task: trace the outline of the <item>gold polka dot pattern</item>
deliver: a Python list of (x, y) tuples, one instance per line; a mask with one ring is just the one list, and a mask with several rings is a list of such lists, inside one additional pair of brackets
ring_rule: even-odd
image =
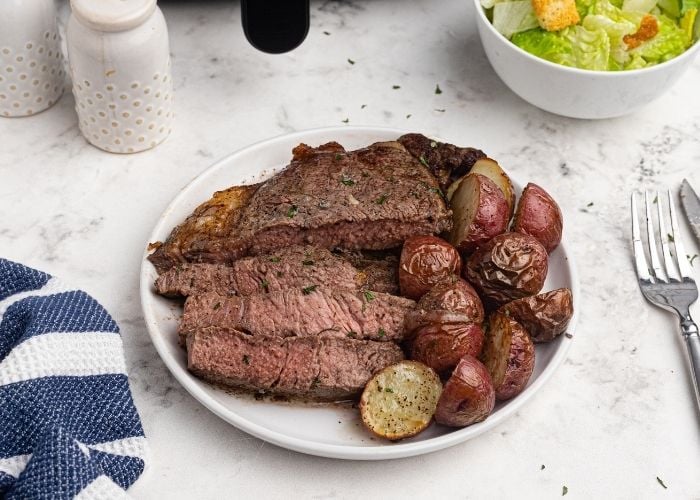
[(28, 41), (21, 47), (0, 46), (0, 115), (8, 117), (27, 116), (35, 114), (48, 108), (58, 101), (64, 91), (64, 77), (63, 56), (60, 45), (60, 38), (57, 32), (45, 31), (41, 39)]
[(106, 151), (118, 153), (130, 153), (142, 151), (154, 147), (165, 139), (170, 133), (173, 116), (172, 103), (172, 84), (168, 65), (164, 71), (153, 74), (151, 78), (145, 81), (134, 81), (127, 83), (107, 83), (97, 88), (94, 83), (77, 75), (73, 75), (73, 89), (81, 132), (94, 145)]

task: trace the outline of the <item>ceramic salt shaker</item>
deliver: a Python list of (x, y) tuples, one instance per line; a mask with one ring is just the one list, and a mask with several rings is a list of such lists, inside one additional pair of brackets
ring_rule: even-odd
[(54, 0), (1, 0), (0, 5), (0, 116), (11, 117), (29, 116), (47, 109), (58, 101), (64, 91), (64, 80), (63, 57), (60, 45), (60, 37), (58, 33)]
[(169, 135), (173, 116), (172, 107), (172, 87), (168, 35), (165, 20), (155, 0), (71, 0), (72, 14), (67, 25), (67, 39), (69, 62), (80, 129), (87, 140), (98, 148), (115, 153), (134, 153), (154, 147)]

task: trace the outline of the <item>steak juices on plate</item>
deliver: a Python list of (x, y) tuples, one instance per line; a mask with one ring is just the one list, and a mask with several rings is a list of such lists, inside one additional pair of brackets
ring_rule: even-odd
[[(314, 148), (302, 144), (294, 148), (291, 164), (267, 181), (249, 186), (235, 186), (214, 194), (173, 231), (164, 243), (157, 243), (149, 258), (159, 273), (155, 290), (165, 296), (187, 296), (179, 333), (188, 353), (188, 369), (201, 378), (250, 390), (317, 400), (335, 400), (358, 396), (373, 375), (405, 358), (403, 349), (411, 353), (410, 316), (430, 318), (433, 323), (474, 322), (473, 318), (447, 310), (433, 310), (421, 317), (421, 307), (408, 298), (399, 297), (399, 251), (406, 239), (443, 233), (465, 240), (484, 223), (477, 205), (467, 214), (456, 214), (464, 235), (452, 233), (453, 215), (443, 195), (454, 181), (468, 174), (475, 162), (486, 157), (481, 151), (435, 142), (419, 134), (406, 134), (396, 141), (377, 143), (356, 151), (345, 151), (341, 145), (333, 142)], [(458, 254), (449, 244), (433, 236), (457, 255), (457, 269), (439, 270), (440, 255), (417, 259), (445, 278), (454, 280), (462, 271)], [(513, 203), (496, 204), (511, 213), (502, 215), (510, 220)], [(442, 419), (466, 425), (464, 419)], [(464, 330), (446, 327), (445, 332)], [(448, 377), (452, 366), (442, 372)], [(429, 267), (435, 257), (439, 264)]]

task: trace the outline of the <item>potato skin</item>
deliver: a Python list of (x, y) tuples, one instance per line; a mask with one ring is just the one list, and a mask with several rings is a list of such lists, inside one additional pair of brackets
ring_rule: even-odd
[(436, 285), (419, 300), (418, 304), (418, 308), (426, 310), (445, 310), (457, 313), (463, 313), (469, 318), (469, 322), (480, 324), (484, 322), (484, 311), (482, 302), (477, 293), (474, 289), (468, 282), (461, 278), (457, 278), (452, 281), (445, 281)]
[(545, 248), (549, 254), (558, 246), (561, 241), (563, 229), (563, 217), (560, 208), (554, 199), (541, 187), (533, 183), (528, 183), (524, 189), (517, 206), (512, 229), (513, 231), (534, 236)]
[(404, 340), (410, 343), (421, 328), (427, 327), (436, 324), (441, 325), (473, 323), (472, 317), (466, 314), (458, 312), (454, 312), (442, 309), (436, 310), (428, 310), (417, 308), (408, 312), (405, 319), (404, 330), (405, 331)]
[(473, 173), (461, 180), (453, 195), (451, 202), (451, 207), (453, 211), (453, 227), (448, 239), (459, 251), (468, 254), (472, 252), (480, 245), (488, 241), (493, 237), (506, 231), (510, 218), (510, 210), (506, 199), (502, 191), (492, 180), (481, 174)]
[(490, 373), (496, 393), (496, 399), (500, 401), (511, 399), (522, 392), (530, 378), (534, 369), (535, 359), (535, 349), (533, 343), (524, 327), (503, 313), (495, 312), (489, 319), (489, 324), (483, 354), (484, 363)]
[(572, 292), (567, 288), (561, 288), (534, 296), (521, 298), (508, 303), (501, 307), (500, 311), (504, 313), (522, 325), (535, 343), (549, 342), (565, 331), (573, 314)]
[(399, 268), (399, 284), (402, 296), (417, 300), (430, 290), (434, 285), (455, 275), (459, 276), (462, 266), (462, 260), (457, 250), (443, 239), (433, 236), (416, 236), (405, 241), (400, 257)]
[(488, 306), (498, 306), (519, 298), (537, 294), (543, 287), (548, 269), (547, 251), (534, 237), (520, 233), (510, 232), (496, 236), (477, 250), (468, 260), (464, 270), (464, 276), (474, 287)]
[(460, 360), (452, 375), (445, 384), (436, 409), (435, 418), (436, 422), (443, 425), (455, 427), (463, 427), (485, 420), (492, 411), (495, 405), (495, 390), (489, 372), (481, 362), (472, 356), (467, 355)]
[(422, 362), (437, 372), (443, 374), (453, 369), (463, 356), (469, 355), (475, 357), (480, 355), (484, 341), (484, 333), (480, 325), (472, 323), (434, 324), (419, 329), (412, 344), (410, 359)]

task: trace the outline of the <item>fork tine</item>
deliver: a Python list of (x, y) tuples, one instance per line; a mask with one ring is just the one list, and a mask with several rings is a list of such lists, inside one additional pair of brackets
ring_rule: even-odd
[[(681, 278), (676, 268), (677, 263), (680, 258), (674, 259), (670, 251), (669, 240), (675, 240), (675, 237), (669, 234), (666, 229), (664, 209), (662, 201), (657, 191), (657, 206), (659, 230), (661, 241), (662, 254), (664, 262), (664, 266), (668, 275), (670, 282), (680, 282)], [(670, 191), (667, 199), (670, 207), (671, 202)]]
[(633, 244), (634, 255), (636, 268), (639, 279), (644, 280), (651, 281), (651, 276), (649, 272), (649, 268), (644, 250), (640, 232), (638, 208), (637, 205), (637, 193), (633, 192), (631, 196), (631, 209)]
[[(649, 200), (649, 192), (645, 190), (646, 219), (647, 225), (647, 231), (649, 252), (651, 260), (653, 274), (660, 282), (667, 282), (667, 276), (661, 265), (660, 258), (659, 258), (652, 216), (651, 208)], [(657, 193), (656, 203), (659, 202)]]
[(670, 189), (668, 192), (670, 214), (674, 245), (676, 252), (678, 268), (679, 268), (680, 274), (684, 279), (688, 279), (694, 281), (693, 272), (685, 251), (677, 219), (675, 205), (672, 198)]

